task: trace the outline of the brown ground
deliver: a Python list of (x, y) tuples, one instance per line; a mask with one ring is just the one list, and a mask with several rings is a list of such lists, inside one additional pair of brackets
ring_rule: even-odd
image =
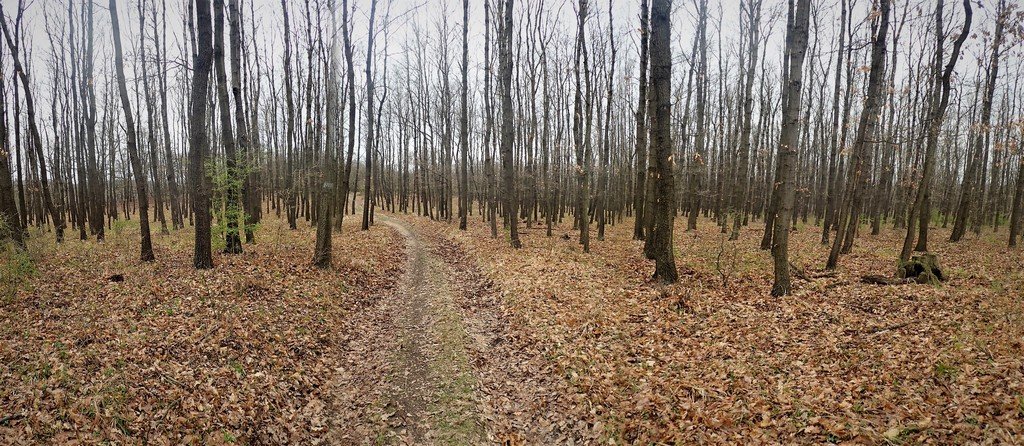
[[(681, 283), (663, 288), (647, 281), (653, 269), (630, 236), (631, 220), (609, 228), (606, 240), (592, 242), (592, 254), (581, 253), (572, 229), (562, 226), (548, 239), (540, 227), (524, 230), (524, 249), (514, 252), (503, 238), (491, 239), (485, 225), (473, 219), (469, 233), (421, 217), (380, 215), (372, 231), (362, 232), (352, 217), (335, 241), (334, 271), (311, 269), (312, 229), (288, 231), (281, 221), (269, 220), (242, 256), (216, 255), (214, 271), (192, 271), (190, 231), (155, 237), (157, 263), (137, 263), (137, 229), (123, 223), (106, 244), (71, 241), (57, 248), (49, 234), (33, 237), (31, 253), (36, 269), (0, 307), (0, 444), (102, 443), (146, 444), (544, 444), (701, 443), (1014, 444), (1024, 442), (1024, 319), (1021, 252), (1003, 248), (1005, 233), (948, 244), (945, 230), (936, 229), (932, 247), (952, 277), (945, 286), (879, 286), (859, 283), (862, 274), (890, 274), (901, 234), (862, 235), (835, 275), (819, 270), (826, 254), (817, 228), (801, 226), (793, 236), (793, 262), (806, 272), (792, 297), (770, 298), (771, 257), (758, 249), (759, 223), (745, 230), (737, 243), (724, 240), (709, 220), (696, 233), (676, 232)], [(125, 282), (108, 281), (113, 274), (124, 274)]]

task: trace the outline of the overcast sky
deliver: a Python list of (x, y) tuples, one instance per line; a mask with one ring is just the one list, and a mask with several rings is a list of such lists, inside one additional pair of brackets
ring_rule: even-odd
[[(462, 0), (377, 0), (378, 51), (387, 50), (391, 60), (401, 60), (402, 52), (417, 46), (404, 44), (412, 39), (417, 28), (434, 40), (443, 23), (451, 29), (453, 70), (458, 66), (462, 11)], [(28, 6), (24, 22), (30, 42), (33, 75), (40, 109), (45, 113), (49, 108), (51, 72), (49, 67), (53, 49), (47, 30), (51, 30), (59, 48), (65, 39), (68, 2), (77, 0), (25, 0)], [(257, 28), (256, 43), (261, 57), (277, 66), (281, 64), (283, 30), (280, 0), (242, 0), (245, 15), (255, 19)], [(739, 0), (710, 0), (709, 63), (714, 76), (718, 55), (724, 54), (735, 62), (739, 32)], [(931, 19), (935, 0), (913, 0), (908, 3), (899, 0), (893, 14), (894, 28), (906, 13), (907, 25), (901, 36), (898, 74), (901, 79), (917, 59), (908, 60), (906, 55), (912, 48), (918, 51), (931, 37), (922, 35)], [(610, 4), (614, 16), (621, 70), (635, 71), (639, 0), (613, 0)], [(673, 8), (674, 75), (678, 86), (687, 68), (686, 52), (690, 50), (696, 19), (695, 0), (675, 0)], [(975, 16), (975, 34), (965, 47), (965, 62), (958, 66), (958, 74), (973, 81), (980, 65), (977, 60), (982, 51), (981, 37), (994, 26), (991, 15), (995, 0), (980, 0)], [(815, 0), (818, 31), (817, 46), (822, 55), (817, 69), (826, 68), (836, 41), (839, 0)], [(765, 0), (763, 25), (768, 25), (767, 62), (776, 69), (781, 58), (785, 16), (785, 0)], [(112, 64), (109, 13), (106, 0), (96, 2), (97, 85), (102, 89)], [(122, 36), (125, 46), (129, 83), (134, 79), (134, 55), (139, 43), (137, 0), (118, 0)], [(183, 0), (147, 0), (150, 4), (166, 2), (169, 57), (179, 62), (185, 61), (181, 52), (185, 34)], [(478, 76), (483, 55), (484, 13), (482, 0), (471, 0), (469, 36), (472, 81)], [(544, 8), (553, 22), (556, 38), (571, 39), (575, 31), (575, 0), (544, 0)], [(356, 55), (365, 51), (370, 0), (351, 0)], [(306, 0), (288, 0), (293, 31), (296, 39), (304, 39)], [(589, 25), (606, 34), (609, 1), (595, 1), (591, 6), (595, 13)], [(963, 15), (959, 1), (947, 1), (947, 29), (959, 29)], [(854, 10), (855, 26), (862, 31), (870, 4), (868, 0), (856, 0)], [(540, 0), (516, 1), (516, 28), (525, 22), (526, 11), (535, 9)], [(1020, 46), (1007, 55), (1007, 72), (1020, 69)], [(1, 0), (10, 21), (19, 0)], [(10, 56), (5, 51), (3, 62), (7, 76), (11, 73)], [(356, 56), (357, 69), (361, 73), (364, 55)], [(177, 76), (172, 74), (172, 90), (178, 92)], [(326, 12), (321, 19), (324, 27), (330, 28)], [(319, 1), (326, 5), (328, 0), (310, 0), (313, 10)], [(857, 42), (863, 42), (865, 32), (859, 32)], [(385, 17), (388, 21), (386, 28), (381, 28)], [(451, 82), (458, 81), (454, 71)]]

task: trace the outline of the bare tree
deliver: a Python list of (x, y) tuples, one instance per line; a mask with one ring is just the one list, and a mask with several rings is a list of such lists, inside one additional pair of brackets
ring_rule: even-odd
[(331, 195), (333, 191), (333, 184), (329, 181), (332, 177), (327, 173), (336, 166), (333, 157), (337, 144), (337, 136), (341, 133), (337, 127), (339, 103), (337, 80), (339, 67), (338, 56), (336, 5), (334, 0), (329, 0), (329, 7), (331, 18), (331, 44), (329, 56), (329, 69), (327, 74), (326, 139), (326, 145), (321, 162), (319, 204), (315, 248), (313, 262), (318, 268), (329, 268), (332, 259), (331, 224), (332, 207), (334, 200)]
[[(951, 88), (951, 77), (957, 63), (962, 46), (970, 32), (973, 13), (969, 0), (964, 0), (965, 22), (961, 32), (955, 40), (949, 61), (943, 66), (944, 53), (943, 44), (946, 36), (943, 25), (944, 0), (938, 0), (936, 4), (935, 21), (935, 30), (936, 44), (934, 59), (934, 72), (941, 89), (934, 91), (931, 99), (930, 112), (927, 122), (928, 127), (922, 176), (909, 212), (906, 234), (899, 258), (901, 264), (909, 259), (915, 239), (915, 233), (919, 226), (923, 232), (919, 248), (923, 251), (927, 250), (926, 236), (930, 215), (926, 215), (922, 212), (926, 203), (930, 198), (930, 191), (935, 168), (939, 135), (948, 105)], [(916, 224), (919, 217), (922, 221), (920, 225)]]
[(502, 175), (504, 203), (504, 209), (508, 223), (510, 244), (514, 248), (518, 249), (522, 247), (518, 231), (518, 203), (515, 187), (515, 169), (513, 155), (513, 146), (515, 134), (511, 91), (512, 87), (512, 54), (513, 6), (514, 0), (505, 0), (502, 15), (503, 23), (500, 28), (499, 39), (499, 91), (501, 102), (502, 123), (501, 128), (500, 154), (502, 162)]
[(372, 69), (374, 34), (374, 21), (376, 12), (377, 0), (372, 0), (369, 19), (369, 26), (365, 69), (366, 85), (366, 99), (367, 103), (366, 112), (366, 127), (365, 174), (364, 195), (362, 222), (361, 230), (368, 230), (371, 224), (371, 181), (373, 169), (374, 149), (374, 118), (375, 108), (373, 104), (374, 98), (374, 81)]
[(651, 155), (653, 175), (648, 179), (652, 184), (652, 207), (653, 230), (647, 236), (645, 249), (655, 262), (654, 280), (666, 283), (675, 283), (678, 279), (674, 256), (673, 239), (675, 193), (675, 183), (672, 156), (671, 119), (672, 115), (671, 104), (672, 59), (671, 48), (671, 0), (653, 0), (651, 10), (650, 46), (651, 82), (650, 86), (651, 122)]
[(197, 33), (196, 38), (197, 51), (195, 55), (191, 88), (189, 123), (189, 175), (192, 186), (192, 205), (195, 222), (195, 235), (193, 264), (196, 269), (209, 269), (213, 267), (211, 240), (211, 181), (205, 168), (209, 155), (209, 147), (210, 141), (206, 126), (207, 118), (207, 93), (209, 89), (209, 80), (213, 62), (213, 45), (211, 9), (209, 0), (195, 0)]
[(837, 232), (825, 268), (831, 270), (837, 267), (840, 253), (850, 251), (858, 226), (866, 188), (869, 180), (868, 173), (870, 169), (870, 150), (877, 131), (886, 66), (887, 37), (891, 7), (891, 0), (879, 0), (879, 14), (874, 14), (872, 47), (866, 96), (857, 130), (846, 177), (846, 187), (836, 223)]
[(782, 128), (779, 135), (777, 176), (774, 183), (779, 192), (779, 200), (773, 222), (772, 251), (774, 262), (774, 282), (771, 294), (776, 297), (790, 294), (791, 288), (789, 269), (788, 248), (789, 233), (795, 197), (796, 166), (799, 146), (798, 141), (799, 136), (803, 83), (803, 65), (808, 43), (810, 0), (797, 0), (795, 6), (791, 1), (789, 12), (790, 16), (786, 39), (786, 65), (782, 87), (783, 95)]
[(109, 0), (109, 6), (115, 54), (115, 66), (121, 103), (124, 114), (128, 155), (134, 176), (139, 210), (139, 219), (141, 235), (141, 247), (140, 260), (145, 261), (151, 261), (155, 259), (152, 246), (149, 224), (147, 184), (146, 172), (142, 164), (138, 149), (136, 129), (125, 79), (122, 46), (119, 25), (116, 0)]
[[(30, 155), (35, 156), (35, 161), (38, 165), (38, 173), (41, 189), (43, 206), (53, 223), (55, 235), (58, 242), (63, 242), (65, 224), (63, 213), (59, 208), (60, 204), (55, 202), (52, 196), (46, 164), (46, 159), (43, 148), (43, 140), (38, 128), (34, 98), (31, 90), (29, 77), (19, 55), (19, 46), (12, 35), (8, 25), (2, 4), (0, 4), (0, 22), (8, 47), (14, 63), (14, 70), (20, 79), (25, 97), (25, 102), (32, 148)], [(20, 22), (24, 6), (19, 0), (17, 21)]]
[(469, 162), (468, 99), (468, 40), (469, 0), (463, 0), (463, 23), (462, 38), (463, 42), (462, 51), (461, 77), (460, 122), (460, 161), (459, 165), (460, 171), (459, 194), (459, 227), (462, 231), (467, 229), (469, 198), (468, 167)]
[(648, 92), (649, 40), (649, 21), (650, 9), (647, 0), (640, 0), (641, 11), (639, 15), (640, 23), (640, 53), (638, 83), (639, 87), (638, 101), (635, 113), (635, 147), (636, 171), (634, 188), (633, 207), (635, 217), (633, 235), (634, 240), (643, 240), (645, 236), (645, 216), (647, 164), (648, 152), (647, 124)]

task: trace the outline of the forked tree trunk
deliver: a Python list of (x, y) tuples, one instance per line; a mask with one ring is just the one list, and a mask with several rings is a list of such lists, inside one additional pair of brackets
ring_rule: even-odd
[[(972, 21), (972, 11), (970, 0), (963, 0), (966, 17), (964, 25), (960, 34), (955, 40), (951, 56), (947, 64), (942, 69), (943, 53), (942, 44), (945, 38), (943, 27), (943, 0), (938, 0), (935, 15), (936, 25), (936, 50), (934, 58), (935, 71), (939, 76), (940, 89), (935, 91), (929, 116), (922, 176), (916, 192), (914, 201), (910, 208), (906, 234), (899, 258), (900, 265), (909, 260), (916, 230), (921, 232), (921, 244), (917, 247), (922, 251), (927, 251), (927, 230), (930, 213), (926, 212), (926, 204), (930, 199), (930, 192), (935, 166), (939, 135), (948, 105), (951, 88), (951, 76), (958, 60), (962, 45), (968, 37)], [(920, 218), (920, 228), (915, 224)]]

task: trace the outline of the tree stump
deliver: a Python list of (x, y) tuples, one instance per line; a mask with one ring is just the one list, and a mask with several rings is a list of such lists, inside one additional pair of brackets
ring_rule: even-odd
[(914, 256), (908, 261), (902, 264), (897, 274), (900, 279), (912, 279), (919, 284), (923, 284), (940, 285), (946, 278), (935, 254), (925, 253), (917, 256)]

